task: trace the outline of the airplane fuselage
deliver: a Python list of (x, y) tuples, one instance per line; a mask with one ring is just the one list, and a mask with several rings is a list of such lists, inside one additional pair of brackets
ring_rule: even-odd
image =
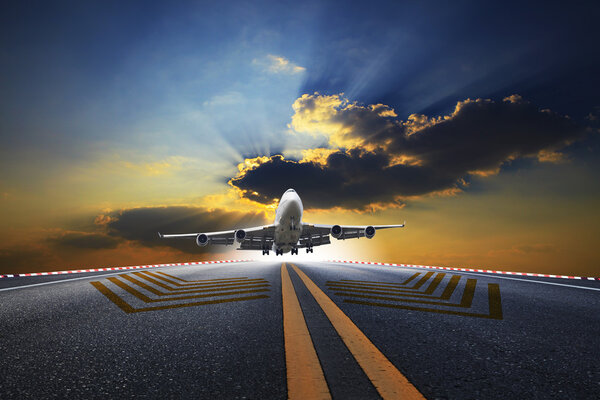
[(286, 253), (295, 248), (300, 238), (302, 230), (302, 224), (303, 204), (298, 194), (292, 189), (288, 189), (281, 198), (276, 212), (274, 224), (275, 228), (273, 247), (272, 251)]

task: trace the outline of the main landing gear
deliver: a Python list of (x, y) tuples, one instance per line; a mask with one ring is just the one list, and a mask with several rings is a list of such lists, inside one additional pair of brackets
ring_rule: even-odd
[(314, 251), (313, 247), (311, 246), (306, 248), (306, 253), (313, 253)]
[[(292, 248), (289, 252), (293, 255), (298, 255), (298, 248)], [(283, 250), (279, 249), (275, 249), (275, 252), (276, 256), (283, 255)], [(263, 250), (263, 255), (267, 254), (268, 256), (269, 252), (268, 250)], [(308, 253), (308, 248), (307, 251)], [(311, 251), (312, 253), (312, 248)]]
[(269, 250), (262, 250), (262, 255), (269, 255)]

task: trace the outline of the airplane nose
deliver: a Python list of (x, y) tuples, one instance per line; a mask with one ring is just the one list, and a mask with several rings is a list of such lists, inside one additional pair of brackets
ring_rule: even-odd
[(299, 206), (298, 202), (294, 199), (290, 199), (288, 206), (289, 209), (294, 211), (294, 212), (298, 211), (299, 207)]

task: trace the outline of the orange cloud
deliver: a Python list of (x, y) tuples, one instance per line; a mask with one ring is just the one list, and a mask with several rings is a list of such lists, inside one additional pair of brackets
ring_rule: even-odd
[(545, 150), (541, 150), (537, 155), (537, 157), (538, 161), (542, 162), (553, 163), (560, 163), (566, 161), (564, 154), (555, 151)]

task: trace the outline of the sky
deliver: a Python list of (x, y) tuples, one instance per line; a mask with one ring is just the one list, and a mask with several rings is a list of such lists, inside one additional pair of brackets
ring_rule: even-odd
[(295, 188), (303, 200), (305, 222), (368, 225), (406, 222), (406, 229), (381, 231), (372, 239), (336, 241), (303, 258), (360, 260), (600, 276), (600, 155), (600, 57), (598, 50), (600, 7), (597, 2), (489, 2), (467, 1), (278, 2), (14, 1), (0, 7), (0, 273), (9, 273), (221, 259), (260, 258), (260, 254), (216, 246), (197, 247), (193, 241), (158, 240), (157, 232), (170, 233), (219, 231), (272, 223), (277, 200), (287, 188)]

